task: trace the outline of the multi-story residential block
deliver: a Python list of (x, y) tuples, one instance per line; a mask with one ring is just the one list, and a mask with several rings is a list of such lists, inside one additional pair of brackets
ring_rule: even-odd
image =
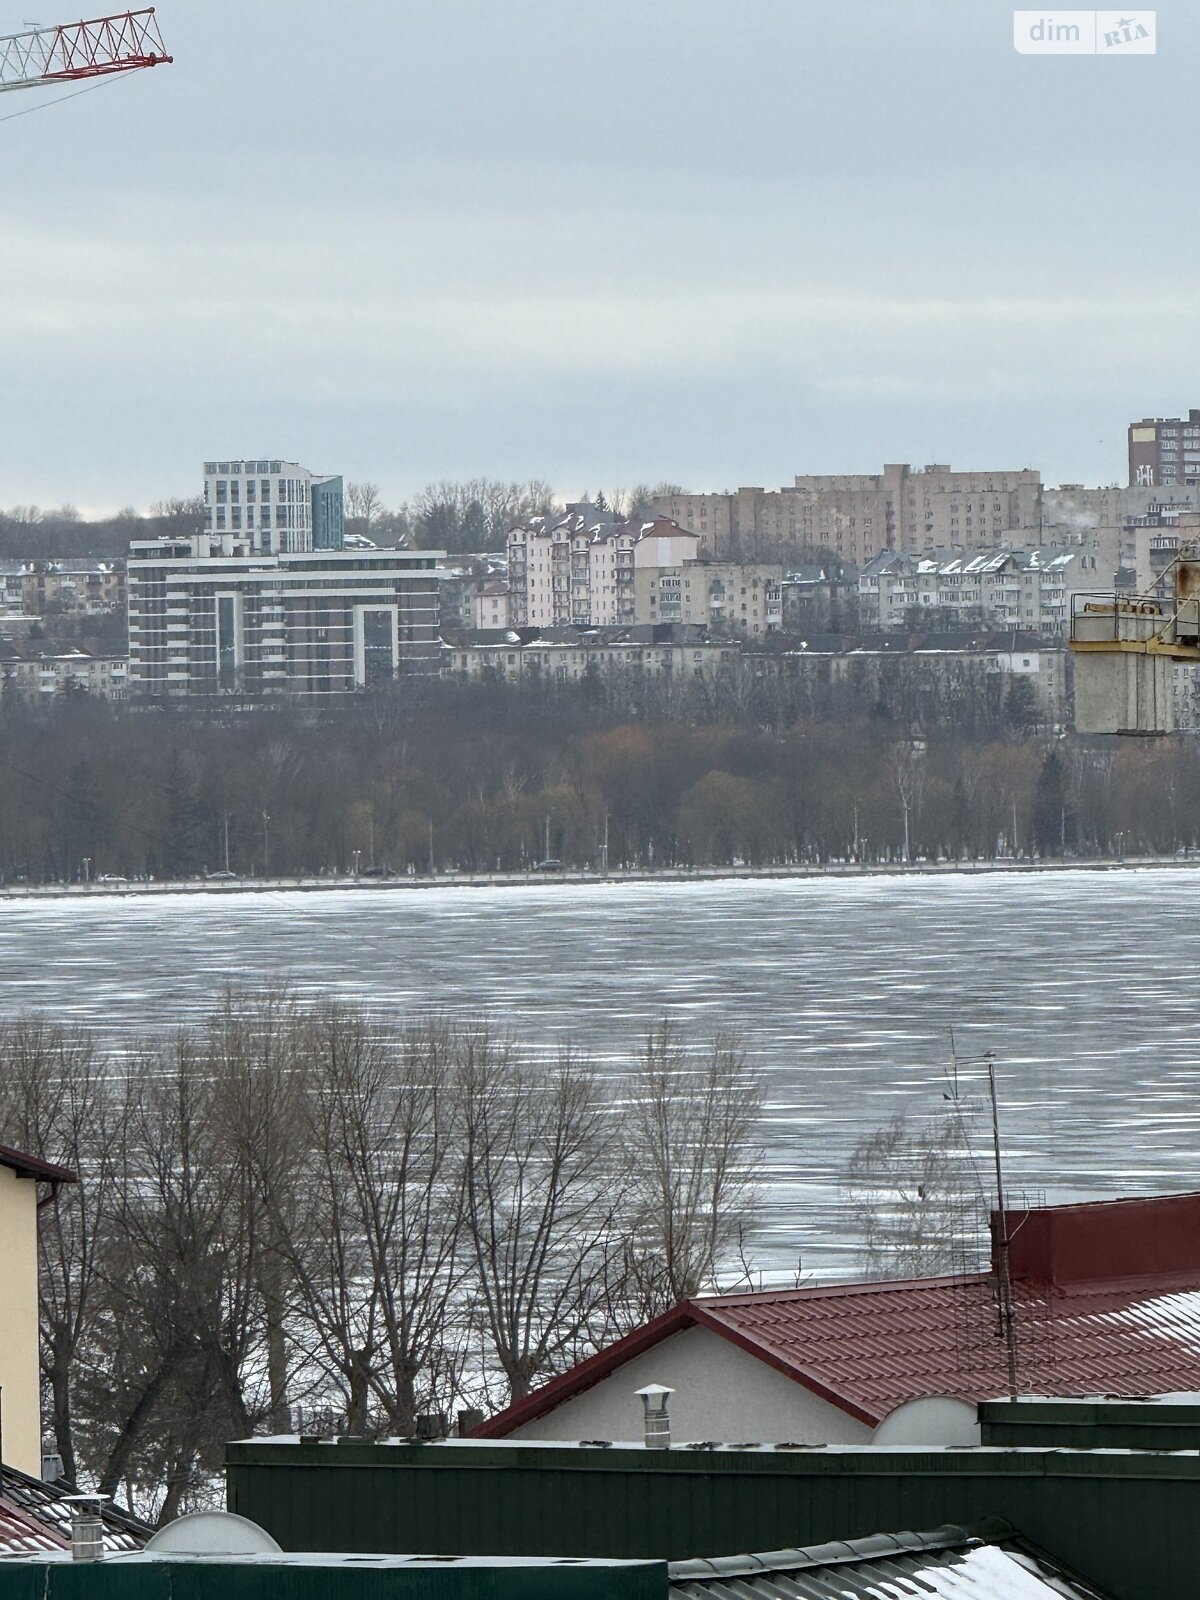
[(129, 562), (129, 692), (136, 698), (287, 695), (320, 696), (344, 694), (410, 673), (438, 672), (438, 584), (435, 569), (441, 552), (390, 550), (263, 554), (253, 552), (249, 539), (226, 536), (137, 542), (131, 546)]
[(607, 637), (584, 637), (569, 630), (548, 635), (443, 647), (442, 673), (477, 680), (576, 682), (588, 676), (633, 674), (682, 681), (689, 678), (708, 678), (736, 669), (740, 654), (736, 643), (688, 636), (681, 630), (672, 630), (672, 638), (662, 638), (667, 630), (638, 627)]
[(779, 628), (781, 567), (701, 560), (701, 539), (665, 517), (646, 523), (588, 523), (584, 515), (573, 511), (560, 520), (534, 518), (510, 531), (508, 551), (510, 625), (519, 627), (624, 626), (671, 622), (702, 625), (752, 636)]
[(886, 549), (914, 552), (956, 544), (988, 546), (1014, 542), (1013, 533), (1036, 534), (1040, 525), (1042, 485), (1036, 470), (964, 472), (937, 463), (917, 470), (907, 464), (888, 464), (880, 474), (797, 475), (792, 485), (770, 491), (757, 487), (742, 488), (731, 494), (670, 494), (652, 502), (657, 515), (671, 518), (700, 537), (704, 555), (747, 559), (786, 547), (829, 550), (846, 562), (863, 563)]
[(859, 569), (849, 564), (830, 564), (829, 566), (807, 565), (785, 574), (781, 586), (781, 627), (783, 632), (792, 635), (808, 632), (821, 633), (854, 630), (858, 625), (859, 599)]
[(125, 573), (121, 566), (112, 562), (91, 562), (54, 559), (22, 562), (15, 573), (5, 573), (2, 581), (5, 606), (33, 616), (61, 613), (81, 616), (105, 614), (120, 609), (125, 602)]
[(1050, 646), (1038, 636), (1015, 630), (999, 638), (985, 639), (970, 647), (937, 646), (924, 641), (916, 650), (874, 649), (861, 643), (835, 652), (810, 649), (742, 654), (741, 672), (760, 681), (774, 679), (808, 686), (812, 690), (846, 687), (871, 700), (907, 701), (931, 727), (949, 709), (960, 707), (965, 697), (990, 691), (1002, 699), (1015, 679), (1028, 683), (1039, 717), (1052, 726), (1065, 726), (1072, 718), (1065, 642)]
[(128, 658), (124, 653), (105, 653), (47, 648), (40, 642), (25, 639), (20, 642), (0, 641), (0, 695), (11, 694), (28, 701), (82, 693), (110, 701), (124, 700), (127, 694)]
[(811, 692), (842, 686), (873, 699), (887, 693), (909, 698), (936, 722), (940, 708), (959, 705), (968, 692), (1002, 698), (1014, 678), (1028, 682), (1040, 717), (1057, 726), (1070, 720), (1065, 645), (1046, 646), (1046, 642), (1017, 629), (969, 648), (870, 649), (858, 642), (840, 651), (755, 649), (752, 640), (715, 640), (694, 629), (639, 628), (595, 634), (560, 629), (502, 640), (443, 646), (442, 673), (471, 680), (576, 682), (587, 677), (649, 677), (680, 683), (690, 680), (728, 683), (740, 688), (771, 681), (805, 686)]
[(582, 503), (570, 507), (562, 518), (535, 517), (516, 525), (509, 533), (507, 554), (513, 626), (541, 627), (630, 625), (635, 621), (633, 548), (639, 529), (634, 525), (618, 524), (610, 513)]
[(205, 462), (203, 497), (209, 535), (216, 536), (228, 533), (247, 540), (254, 554), (290, 554), (316, 549), (342, 550), (344, 537), (343, 487), (341, 477), (316, 474), (293, 462), (261, 458)]
[(924, 614), (927, 620), (936, 612), (940, 621), (949, 626), (979, 624), (1058, 634), (1068, 631), (1072, 596), (1077, 592), (1112, 587), (1109, 575), (1097, 569), (1097, 557), (1077, 548), (1048, 547), (1026, 551), (1007, 549), (977, 553), (940, 552), (920, 557), (894, 552), (882, 553), (864, 567), (859, 579), (859, 614), (861, 626), (885, 629), (909, 627)]
[(1145, 418), (1128, 426), (1129, 485), (1147, 488), (1200, 482), (1200, 409), (1190, 409), (1187, 418), (1173, 417)]

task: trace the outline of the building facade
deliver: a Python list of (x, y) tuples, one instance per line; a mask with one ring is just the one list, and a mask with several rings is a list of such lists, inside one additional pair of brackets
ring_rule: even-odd
[(116, 562), (56, 560), (8, 561), (0, 565), (0, 612), (40, 617), (55, 613), (82, 617), (107, 614), (120, 609), (125, 601), (125, 572)]
[(1147, 417), (1128, 426), (1129, 484), (1143, 488), (1200, 483), (1200, 409), (1190, 409), (1187, 418)]
[(11, 694), (27, 701), (84, 693), (103, 700), (120, 701), (127, 697), (128, 659), (125, 654), (101, 654), (78, 650), (53, 651), (40, 648), (34, 641), (23, 641), (19, 644), (0, 642), (0, 695)]
[(534, 518), (511, 529), (508, 547), (509, 624), (516, 627), (623, 627), (662, 623), (696, 624), (752, 638), (779, 628), (781, 565), (723, 562), (702, 558), (702, 538), (664, 517), (645, 523), (590, 522), (578, 512), (559, 519)]
[(859, 581), (859, 616), (861, 627), (885, 629), (930, 626), (935, 612), (939, 623), (952, 628), (976, 624), (1060, 635), (1069, 631), (1072, 596), (1077, 592), (1111, 589), (1112, 575), (1098, 567), (1098, 557), (1082, 549), (1050, 547), (1030, 550), (1004, 549), (980, 552), (940, 552), (920, 557), (894, 552), (881, 553), (863, 568)]
[(739, 651), (736, 644), (702, 639), (690, 641), (620, 638), (607, 640), (596, 638), (521, 638), (515, 634), (506, 639), (442, 647), (443, 674), (474, 680), (577, 682), (592, 675), (632, 675), (680, 680), (711, 677), (738, 669)]
[(225, 537), (135, 542), (129, 557), (129, 689), (134, 698), (295, 695), (324, 696), (350, 693), (406, 674), (438, 672), (438, 585), (435, 569), (439, 553), (394, 550), (258, 554), (249, 542)]
[(247, 541), (254, 554), (294, 554), (316, 549), (339, 550), (343, 547), (344, 527), (341, 477), (315, 474), (295, 462), (260, 458), (205, 462), (203, 496), (209, 536), (229, 534)]
[(75, 1182), (73, 1173), (8, 1148), (0, 1148), (0, 1305), (0, 1434), (4, 1463), (40, 1479), (42, 1467), (42, 1445), (39, 1342), (38, 1184)]
[(886, 549), (913, 552), (955, 544), (990, 546), (1013, 541), (1013, 532), (1035, 532), (1040, 527), (1042, 483), (1036, 470), (964, 472), (937, 463), (917, 470), (906, 464), (888, 464), (879, 474), (797, 475), (792, 485), (773, 491), (754, 486), (723, 494), (671, 494), (654, 499), (654, 511), (698, 535), (705, 556), (752, 558), (785, 546), (829, 550), (841, 560), (861, 564)]

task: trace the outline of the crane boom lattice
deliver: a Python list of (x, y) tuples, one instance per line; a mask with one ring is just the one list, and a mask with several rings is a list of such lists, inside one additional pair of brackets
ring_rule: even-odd
[(0, 38), (0, 91), (66, 83), (170, 63), (156, 21), (153, 7), (75, 23), (42, 28)]

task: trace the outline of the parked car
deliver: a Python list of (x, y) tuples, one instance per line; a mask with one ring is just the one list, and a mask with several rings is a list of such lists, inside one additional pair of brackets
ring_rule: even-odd
[(535, 870), (541, 872), (557, 873), (564, 870), (563, 864), (560, 859), (548, 858), (536, 864)]

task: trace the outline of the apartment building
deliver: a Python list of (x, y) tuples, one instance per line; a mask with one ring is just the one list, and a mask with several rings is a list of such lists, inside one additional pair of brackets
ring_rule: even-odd
[(860, 564), (889, 548), (913, 553), (952, 544), (987, 546), (1014, 543), (1013, 533), (1036, 534), (1040, 526), (1042, 483), (1036, 470), (964, 472), (936, 463), (917, 470), (906, 464), (887, 464), (879, 474), (796, 475), (793, 484), (774, 491), (750, 486), (729, 494), (669, 494), (653, 501), (655, 514), (672, 519), (700, 537), (703, 555), (747, 559), (787, 546), (829, 550), (843, 561)]
[(514, 634), (509, 639), (442, 647), (442, 673), (472, 680), (577, 682), (588, 676), (632, 675), (679, 680), (712, 677), (738, 668), (738, 645), (675, 632), (666, 640), (661, 629), (638, 628), (618, 631), (615, 637), (587, 637), (568, 631), (568, 636), (537, 636), (523, 639)]
[(634, 563), (633, 548), (641, 528), (618, 522), (608, 513), (583, 503), (569, 507), (564, 517), (533, 517), (511, 528), (507, 548), (512, 625), (523, 627), (542, 627), (631, 625), (635, 619)]
[(0, 575), (0, 609), (40, 618), (51, 612), (81, 616), (100, 615), (118, 610), (125, 604), (125, 572), (115, 562), (94, 562), (51, 559), (5, 563)]
[(26, 702), (82, 693), (110, 701), (123, 701), (127, 696), (128, 658), (124, 653), (99, 653), (80, 650), (55, 650), (30, 640), (14, 641), (0, 639), (0, 695), (13, 695)]
[(516, 627), (619, 627), (666, 622), (703, 625), (751, 636), (779, 627), (782, 567), (702, 560), (700, 538), (665, 517), (644, 523), (590, 522), (586, 514), (574, 510), (561, 519), (534, 518), (511, 529), (508, 547), (509, 625)]
[(1128, 426), (1129, 485), (1147, 488), (1200, 483), (1200, 409), (1190, 409), (1187, 418), (1173, 417), (1144, 418)]
[(882, 629), (912, 627), (915, 616), (938, 614), (939, 621), (950, 627), (974, 624), (1018, 628), (1035, 632), (1060, 634), (1068, 632), (1072, 597), (1076, 592), (1111, 588), (1111, 577), (1096, 566), (1098, 557), (1075, 548), (1046, 547), (1029, 550), (1006, 549), (974, 553), (949, 551), (918, 557), (892, 551), (881, 554), (864, 567), (859, 579), (859, 616), (862, 627)]
[(405, 675), (438, 672), (438, 552), (399, 550), (255, 553), (249, 539), (226, 536), (137, 542), (131, 546), (129, 562), (129, 683), (131, 696), (142, 699), (226, 695), (248, 698), (274, 695), (323, 696), (345, 694)]
[(844, 687), (869, 700), (909, 704), (932, 727), (948, 707), (960, 705), (965, 695), (990, 691), (1002, 698), (1015, 678), (1029, 684), (1039, 716), (1052, 725), (1065, 726), (1072, 718), (1066, 642), (1051, 645), (1036, 635), (1015, 630), (1000, 637), (985, 638), (970, 645), (922, 645), (907, 649), (856, 647), (833, 651), (806, 649), (742, 655), (741, 671), (760, 681), (772, 679), (808, 687), (812, 691)]
[(635, 565), (635, 615), (639, 623), (675, 623), (705, 626), (717, 631), (754, 639), (779, 630), (782, 624), (782, 567), (778, 565), (707, 561), (698, 559), (674, 565)]
[(344, 538), (343, 483), (339, 476), (316, 474), (294, 462), (259, 458), (205, 462), (203, 496), (209, 536), (228, 534), (247, 540), (253, 554), (290, 554), (314, 550), (342, 550)]

